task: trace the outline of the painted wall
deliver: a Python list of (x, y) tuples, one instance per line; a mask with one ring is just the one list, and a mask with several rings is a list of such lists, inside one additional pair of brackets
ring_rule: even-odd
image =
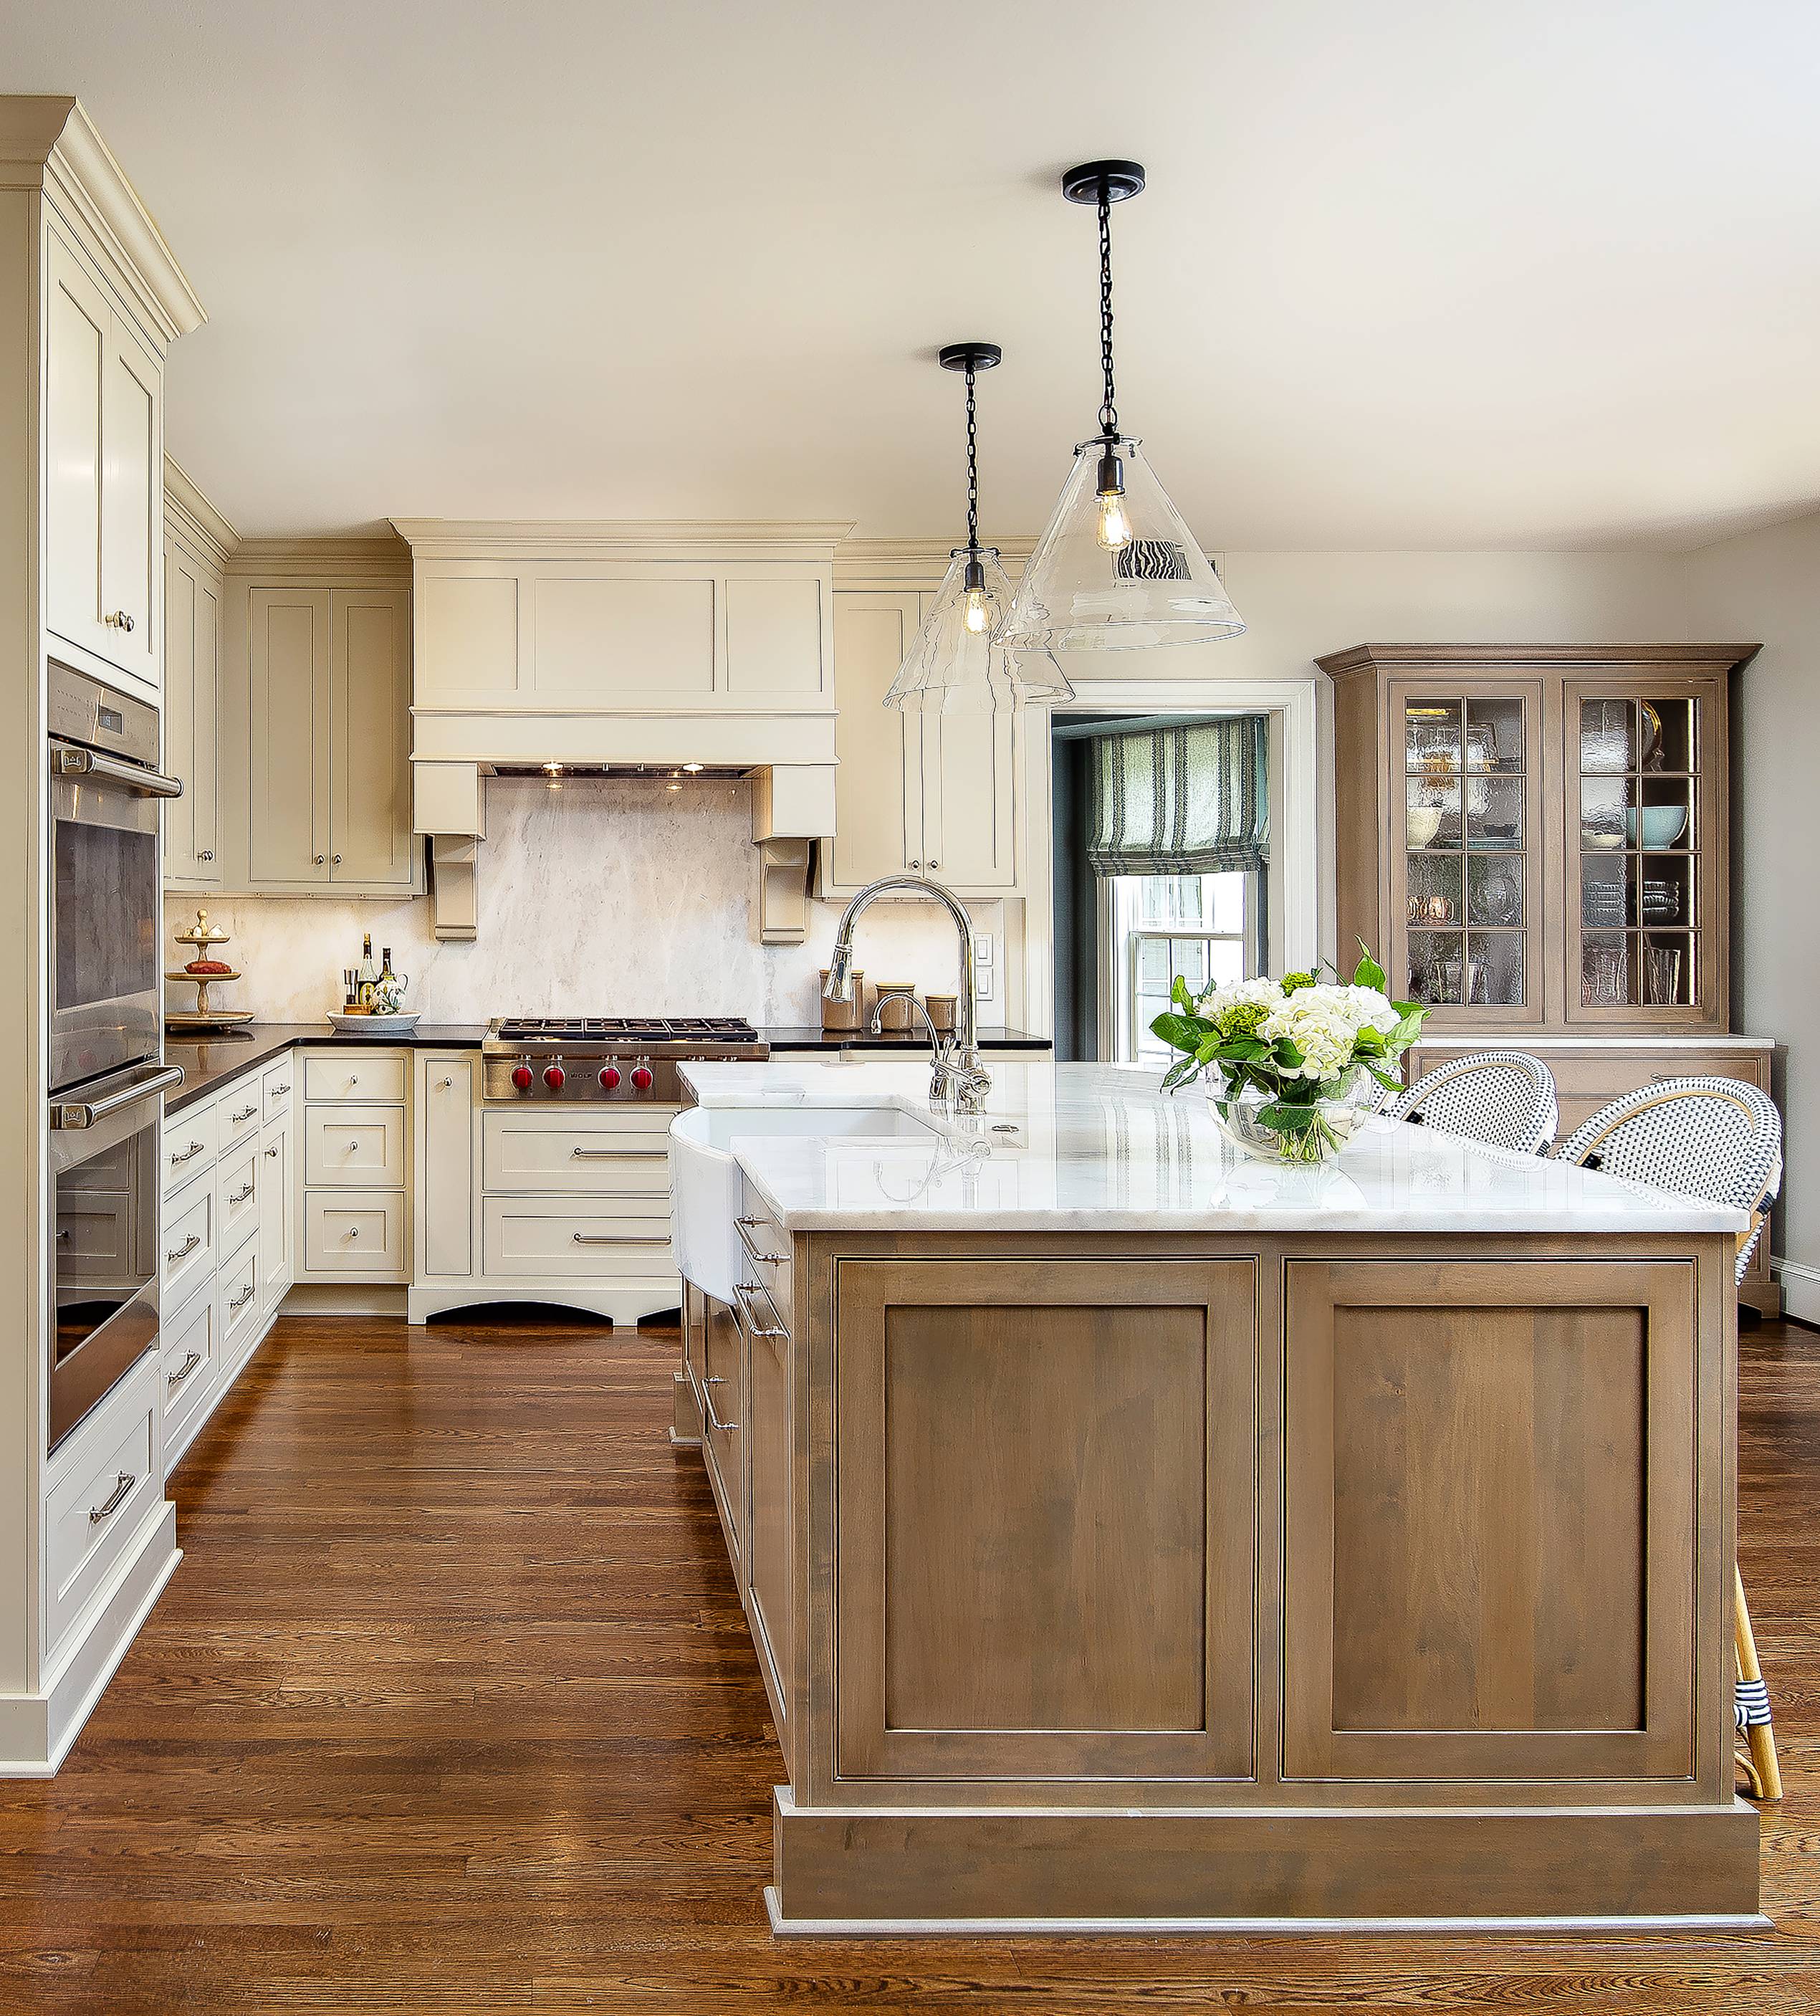
[[(818, 975), (832, 946), (839, 910), (813, 904), (809, 941), (801, 947), (765, 947), (757, 941), (757, 857), (750, 841), (750, 787), (743, 783), (701, 782), (672, 794), (660, 779), (490, 779), (479, 873), (479, 938), (470, 944), (435, 941), (429, 902), (343, 902), (329, 898), (243, 898), (209, 905), (211, 918), (233, 933), (230, 956), (245, 977), (221, 997), (270, 1020), (312, 1020), (339, 1003), (342, 969), (358, 963), (363, 931), (411, 978), (410, 1003), (433, 1021), (484, 1021), (502, 1013), (742, 1013), (761, 1025), (818, 1021)], [(890, 902), (873, 906), (856, 931), (858, 963), (872, 981), (912, 980), (922, 991), (954, 992), (958, 957), (953, 925), (930, 905)], [(1005, 904), (975, 905), (976, 926), (1002, 940)], [(169, 898), (167, 919), (176, 928), (193, 898)], [(987, 1022), (1006, 1020), (1003, 996), (984, 1010)]]
[(1784, 1045), (1776, 1089), (1787, 1132), (1784, 1201), (1771, 1249), (1782, 1259), (1784, 1292), (1791, 1312), (1820, 1323), (1820, 928), (1816, 920), (1815, 863), (1820, 858), (1820, 513), (1710, 546), (1685, 557), (1692, 605), (1703, 632), (1716, 639), (1761, 641), (1763, 650), (1737, 679), (1732, 721), (1733, 838), (1732, 969), (1734, 1025)]

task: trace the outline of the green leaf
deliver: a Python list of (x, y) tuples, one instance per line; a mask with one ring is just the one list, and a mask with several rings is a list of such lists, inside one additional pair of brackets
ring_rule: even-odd
[(1285, 1102), (1277, 1102), (1260, 1107), (1257, 1115), (1259, 1123), (1274, 1132), (1286, 1135), (1300, 1134), (1307, 1130), (1315, 1117), (1312, 1107), (1307, 1105), (1297, 1107)]
[(1387, 1089), (1400, 1093), (1405, 1089), (1401, 1079), (1368, 1063), (1364, 1067), (1372, 1077)]
[(1200, 1017), (1178, 1015), (1165, 1012), (1154, 1018), (1150, 1026), (1153, 1034), (1175, 1049), (1194, 1052), (1212, 1031), (1212, 1026)]
[(1183, 976), (1178, 974), (1174, 978), (1171, 987), (1170, 998), (1174, 1003), (1185, 1012), (1192, 1013), (1195, 1007), (1195, 1003)]
[(1201, 1067), (1193, 1057), (1180, 1057), (1171, 1065), (1164, 1078), (1161, 1089), (1165, 1091), (1171, 1091), (1198, 1075)]
[(1359, 941), (1361, 956), (1355, 969), (1351, 984), (1383, 992), (1387, 989), (1387, 977), (1383, 969), (1374, 959), (1361, 938)]

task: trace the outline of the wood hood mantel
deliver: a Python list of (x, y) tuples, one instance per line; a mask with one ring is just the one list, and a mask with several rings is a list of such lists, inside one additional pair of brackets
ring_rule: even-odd
[(801, 939), (811, 843), (834, 831), (833, 551), (851, 527), (832, 522), (467, 520), (394, 519), (412, 554), (412, 756), (415, 829), (430, 838), (438, 937), (473, 938), (475, 928), (474, 872), (484, 833), (481, 778), (491, 769), (538, 764), (703, 766), (745, 770), (754, 776), (754, 838), (764, 858), (761, 932), (768, 942)]

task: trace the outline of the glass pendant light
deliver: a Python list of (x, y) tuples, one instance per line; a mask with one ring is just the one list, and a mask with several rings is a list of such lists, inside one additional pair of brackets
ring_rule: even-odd
[(953, 550), (948, 568), (923, 625), (912, 643), (884, 701), (887, 706), (921, 711), (1007, 711), (1028, 700), (1048, 704), (1073, 698), (1073, 689), (1047, 650), (1034, 650), (1020, 658), (1005, 646), (1002, 635), (1013, 595), (995, 549), (980, 546), (977, 536), (977, 373), (997, 365), (1002, 355), (999, 345), (977, 342), (947, 345), (937, 354), (942, 368), (966, 374), (967, 484), (967, 543)]
[(1135, 438), (1121, 434), (1115, 401), (1110, 216), (1111, 204), (1137, 195), (1145, 186), (1144, 169), (1134, 162), (1106, 160), (1073, 168), (1062, 179), (1063, 193), (1071, 202), (1095, 204), (1099, 219), (1102, 397), (1098, 434), (1075, 447), (1074, 466), (1048, 524), (1024, 570), (1005, 627), (1003, 641), (1014, 650), (1122, 649), (1218, 640), (1240, 635), (1246, 628), (1214, 569), (1161, 486)]

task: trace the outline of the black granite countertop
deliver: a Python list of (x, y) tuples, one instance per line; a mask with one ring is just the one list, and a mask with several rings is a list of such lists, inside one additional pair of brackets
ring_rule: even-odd
[[(165, 1044), (165, 1060), (185, 1069), (185, 1083), (166, 1098), (166, 1112), (174, 1113), (297, 1047), (379, 1047), (451, 1049), (479, 1048), (486, 1032), (484, 1024), (419, 1024), (409, 1035), (339, 1033), (322, 1021), (301, 1024), (254, 1023), (204, 1037), (168, 1035)], [(757, 1035), (778, 1053), (865, 1052), (927, 1054), (927, 1039), (922, 1031), (874, 1036), (865, 1031), (825, 1031), (813, 1025), (759, 1028)], [(1052, 1047), (1048, 1039), (996, 1025), (980, 1031), (980, 1047), (989, 1051), (1046, 1051)]]
[[(757, 1031), (774, 1051), (782, 1053), (859, 1050), (871, 1052), (899, 1051), (926, 1054), (929, 1049), (927, 1035), (919, 1025), (915, 1031), (875, 1035), (865, 1030), (826, 1031), (814, 1025), (772, 1027)], [(987, 1051), (1048, 1051), (1053, 1047), (1051, 1040), (1001, 1025), (982, 1027), (978, 1032), (980, 1049)]]
[(185, 1083), (166, 1098), (166, 1112), (175, 1112), (250, 1071), (261, 1069), (294, 1047), (478, 1048), (485, 1033), (484, 1024), (419, 1024), (411, 1033), (368, 1035), (339, 1033), (322, 1021), (301, 1024), (254, 1023), (205, 1037), (167, 1035), (164, 1060), (185, 1069)]

